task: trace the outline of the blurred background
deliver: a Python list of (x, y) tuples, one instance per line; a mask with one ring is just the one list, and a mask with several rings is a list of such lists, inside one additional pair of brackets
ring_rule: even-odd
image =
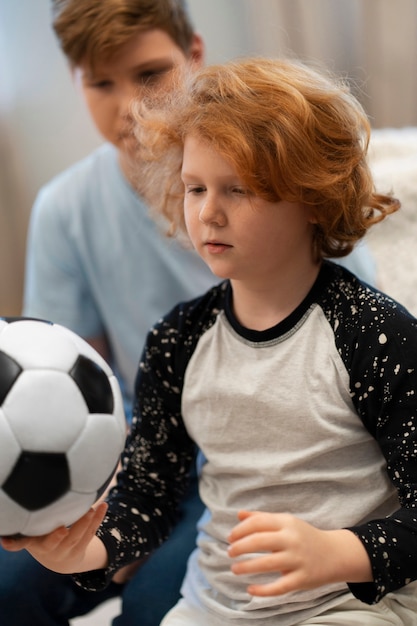
[[(208, 62), (220, 62), (233, 57), (250, 54), (274, 56), (296, 55), (303, 59), (322, 62), (332, 70), (351, 79), (354, 91), (367, 111), (374, 128), (417, 126), (417, 0), (189, 0), (189, 7), (196, 26), (206, 41)], [(85, 112), (51, 28), (49, 0), (0, 0), (0, 315), (19, 315), (21, 304), (26, 232), (31, 207), (38, 189), (57, 173), (86, 154), (100, 142)]]

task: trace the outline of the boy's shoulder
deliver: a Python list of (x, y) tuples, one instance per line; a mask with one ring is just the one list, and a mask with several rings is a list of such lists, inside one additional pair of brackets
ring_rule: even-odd
[(103, 177), (115, 174), (118, 170), (117, 157), (117, 153), (115, 149), (111, 144), (106, 143), (101, 145), (92, 152), (56, 175), (41, 188), (40, 195), (60, 195), (67, 190), (85, 190), (96, 185), (95, 181), (97, 176)]
[(219, 284), (213, 286), (200, 296), (177, 304), (154, 325), (148, 334), (146, 345), (147, 359), (158, 358), (163, 354), (165, 358), (169, 353), (169, 358), (184, 368), (191, 357), (197, 344), (202, 336), (214, 325), (219, 314), (225, 307), (229, 286), (228, 281), (224, 281)]
[(413, 338), (413, 343), (417, 341), (417, 319), (400, 303), (379, 289), (369, 285), (345, 268), (328, 261), (324, 265), (322, 275), (324, 288), (320, 290), (318, 300), (336, 335), (352, 332), (356, 336), (358, 332), (369, 338), (372, 333), (376, 333), (382, 336), (388, 331), (399, 336), (408, 336)]
[(110, 219), (116, 210), (120, 216), (140, 211), (141, 202), (122, 174), (118, 161), (117, 150), (110, 144), (104, 144), (87, 156), (72, 165), (57, 175), (42, 187), (36, 197), (33, 209), (33, 219), (40, 220), (45, 224), (58, 221), (62, 224), (94, 224), (105, 226), (106, 219)]
[(158, 322), (156, 326), (162, 329), (169, 330), (175, 328), (180, 332), (189, 333), (191, 328), (196, 329), (196, 327), (204, 328), (208, 323), (209, 327), (216, 319), (220, 311), (226, 308), (228, 298), (230, 294), (230, 284), (228, 280), (224, 280), (219, 283), (213, 285), (201, 295), (187, 301), (180, 302), (176, 305), (162, 318)]

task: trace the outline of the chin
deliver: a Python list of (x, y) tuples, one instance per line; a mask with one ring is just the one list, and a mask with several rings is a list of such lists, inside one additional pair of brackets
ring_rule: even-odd
[(208, 266), (212, 273), (218, 278), (223, 280), (228, 279), (232, 277), (229, 272), (223, 271), (219, 268), (216, 268), (213, 264), (207, 263)]

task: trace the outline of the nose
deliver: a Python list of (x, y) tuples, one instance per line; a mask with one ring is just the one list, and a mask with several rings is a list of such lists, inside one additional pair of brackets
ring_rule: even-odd
[(199, 215), (199, 221), (204, 224), (215, 224), (221, 226), (225, 224), (226, 218), (224, 211), (218, 198), (215, 197), (214, 194), (207, 194), (204, 199), (201, 205)]
[(119, 114), (121, 118), (128, 120), (132, 120), (132, 104), (135, 98), (138, 94), (138, 89), (131, 86), (121, 89), (119, 95)]

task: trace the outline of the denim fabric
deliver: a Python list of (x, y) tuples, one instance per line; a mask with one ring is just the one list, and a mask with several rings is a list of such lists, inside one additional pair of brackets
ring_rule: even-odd
[(110, 584), (103, 592), (88, 592), (78, 587), (70, 576), (53, 573), (40, 565), (25, 551), (10, 553), (0, 548), (0, 626), (68, 626), (69, 619), (86, 614), (106, 600), (121, 595), (122, 599), (122, 614), (114, 619), (113, 626), (159, 626), (163, 617), (176, 603), (180, 596), (179, 590), (185, 573), (187, 559), (195, 544), (197, 522), (203, 510), (203, 506), (198, 496), (195, 479), (192, 486), (190, 495), (184, 502), (182, 508), (183, 516), (170, 537), (136, 573), (132, 579), (125, 585)]

